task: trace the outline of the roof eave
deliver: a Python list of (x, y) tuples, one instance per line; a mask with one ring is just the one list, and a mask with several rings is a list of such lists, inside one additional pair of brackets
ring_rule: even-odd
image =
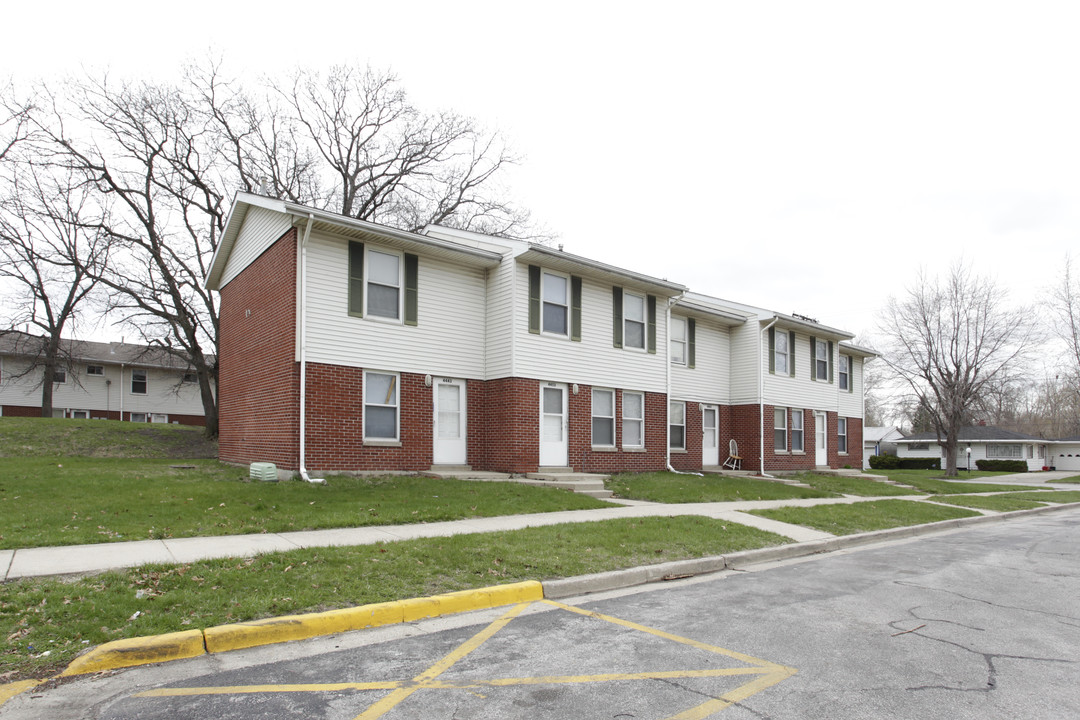
[(669, 297), (685, 293), (688, 288), (680, 284), (638, 273), (601, 262), (538, 245), (534, 245), (516, 257), (519, 261), (546, 264), (556, 263), (554, 269), (576, 270), (595, 276), (600, 276), (618, 282), (629, 282), (641, 289), (652, 291)]

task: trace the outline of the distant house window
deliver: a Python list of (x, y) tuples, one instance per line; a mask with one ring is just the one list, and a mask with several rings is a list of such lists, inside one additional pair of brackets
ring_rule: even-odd
[(784, 332), (775, 332), (774, 351), (774, 362), (775, 372), (779, 374), (789, 374), (790, 353), (788, 333)]
[(686, 446), (685, 409), (685, 402), (672, 402), (669, 405), (669, 445), (671, 449), (676, 449), (685, 450)]
[(569, 277), (544, 270), (542, 284), (542, 331), (546, 333), (568, 336), (569, 295), (570, 283)]
[(622, 392), (622, 447), (630, 447), (639, 448), (644, 446), (643, 424), (644, 420), (644, 394), (635, 392)]
[(987, 451), (987, 458), (1018, 459), (1023, 458), (1022, 451), (1022, 446), (1019, 444), (989, 444)]
[(921, 442), (916, 443), (912, 443), (908, 444), (909, 449), (913, 451), (925, 451), (929, 450), (929, 443)]
[(364, 413), (363, 426), (363, 439), (390, 440), (398, 440), (398, 416), (399, 410), (398, 375), (365, 371), (363, 378)]
[(143, 370), (133, 369), (131, 372), (131, 393), (136, 394), (143, 395), (147, 394), (147, 371)]
[(838, 451), (841, 453), (848, 453), (847, 422), (847, 418), (838, 418)]
[(1039, 445), (1038, 448), (1038, 453), (1037, 457), (1041, 459), (1045, 459), (1045, 454), (1046, 446), (1044, 445)]
[(828, 370), (829, 360), (828, 343), (823, 340), (815, 340), (815, 378), (819, 380), (828, 380), (829, 375)]
[(130, 413), (129, 420), (132, 422), (144, 423), (147, 422), (147, 413), (136, 413), (132, 412), (134, 413)]
[(615, 447), (615, 394), (613, 390), (599, 389), (592, 389), (592, 446)]
[(70, 410), (70, 417), (73, 419), (90, 419), (90, 411), (86, 410)]
[(670, 340), (671, 352), (671, 362), (674, 364), (686, 364), (686, 342), (687, 324), (685, 319), (673, 316), (671, 319)]
[(402, 258), (399, 254), (380, 251), (369, 248), (365, 267), (367, 275), (367, 315), (397, 320), (400, 319)]
[(54, 368), (53, 375), (53, 382), (56, 384), (65, 384), (67, 379), (66, 374), (66, 369), (60, 368)]
[(151, 413), (150, 416), (150, 423), (168, 423), (168, 415), (159, 413)]
[(182, 383), (198, 383), (198, 378), (197, 373), (193, 372), (187, 372), (183, 374)]
[(838, 376), (839, 389), (845, 391), (851, 391), (850, 365), (850, 357), (843, 355), (839, 355)]
[(1034, 458), (1034, 445), (1026, 445), (1026, 456), (1029, 460)]
[(800, 452), (804, 451), (803, 411), (793, 409), (791, 413), (791, 450), (794, 452)]
[(89, 376), (104, 376), (104, 365), (92, 365), (87, 365), (86, 374)]
[[(787, 452), (787, 408), (774, 408), (774, 451)], [(779, 341), (780, 334), (776, 337)]]

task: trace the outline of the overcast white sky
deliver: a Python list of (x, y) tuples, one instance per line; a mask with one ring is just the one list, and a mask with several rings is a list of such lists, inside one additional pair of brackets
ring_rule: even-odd
[(870, 331), (888, 294), (900, 294), (919, 269), (944, 270), (960, 256), (1009, 287), (1017, 302), (1036, 302), (1080, 234), (1080, 3), (1071, 1), (737, 2), (372, 2), (234, 3), (190, 0), (182, 3), (19, 3), (4, 10), (5, 42), (0, 45), (0, 73), (23, 79), (106, 65), (118, 74), (172, 75), (183, 61), (216, 49), (236, 71), (272, 73), (300, 64), (321, 67), (345, 61), (393, 69), (415, 102), (426, 109), (450, 108), (502, 130), (525, 160), (509, 177), (513, 196), (558, 235), (566, 250), (686, 284), (696, 291), (812, 317), (859, 334)]

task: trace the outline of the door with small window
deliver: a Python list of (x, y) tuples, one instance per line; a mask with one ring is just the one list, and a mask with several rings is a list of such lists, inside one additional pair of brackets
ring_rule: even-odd
[(434, 385), (434, 416), (435, 423), (434, 434), (433, 463), (439, 465), (462, 465), (467, 463), (467, 427), (466, 380), (460, 379), (436, 377)]
[(827, 435), (827, 417), (825, 413), (815, 412), (815, 425), (816, 449), (815, 464), (820, 467), (828, 466)]
[(540, 390), (540, 438), (539, 465), (543, 467), (565, 467), (568, 462), (568, 436), (567, 385), (557, 383), (542, 383)]
[(720, 464), (719, 451), (719, 430), (718, 407), (713, 405), (703, 405), (702, 410), (702, 467), (716, 466)]

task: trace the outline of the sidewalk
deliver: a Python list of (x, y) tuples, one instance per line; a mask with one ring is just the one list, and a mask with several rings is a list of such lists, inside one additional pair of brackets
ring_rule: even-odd
[[(432, 523), (345, 528), (276, 533), (200, 537), (4, 550), (0, 550), (0, 582), (21, 578), (91, 573), (155, 563), (178, 564), (225, 557), (245, 557), (264, 553), (318, 547), (364, 545), (405, 540), (513, 530), (566, 523), (591, 522), (624, 518), (696, 515), (733, 522), (780, 534), (797, 542), (816, 541), (834, 537), (828, 533), (755, 516), (743, 511), (789, 506), (802, 507), (830, 504), (847, 504), (887, 499), (932, 500), (933, 496), (914, 494), (909, 496), (820, 498), (680, 504), (667, 504), (628, 500), (609, 500), (615, 507), (584, 510), (502, 516)], [(1028, 484), (1048, 489), (1056, 488), (1053, 481), (1076, 475), (1066, 472), (994, 477), (997, 484)], [(1061, 485), (1060, 489), (1080, 489), (1077, 485)], [(971, 482), (988, 482), (975, 477)]]

